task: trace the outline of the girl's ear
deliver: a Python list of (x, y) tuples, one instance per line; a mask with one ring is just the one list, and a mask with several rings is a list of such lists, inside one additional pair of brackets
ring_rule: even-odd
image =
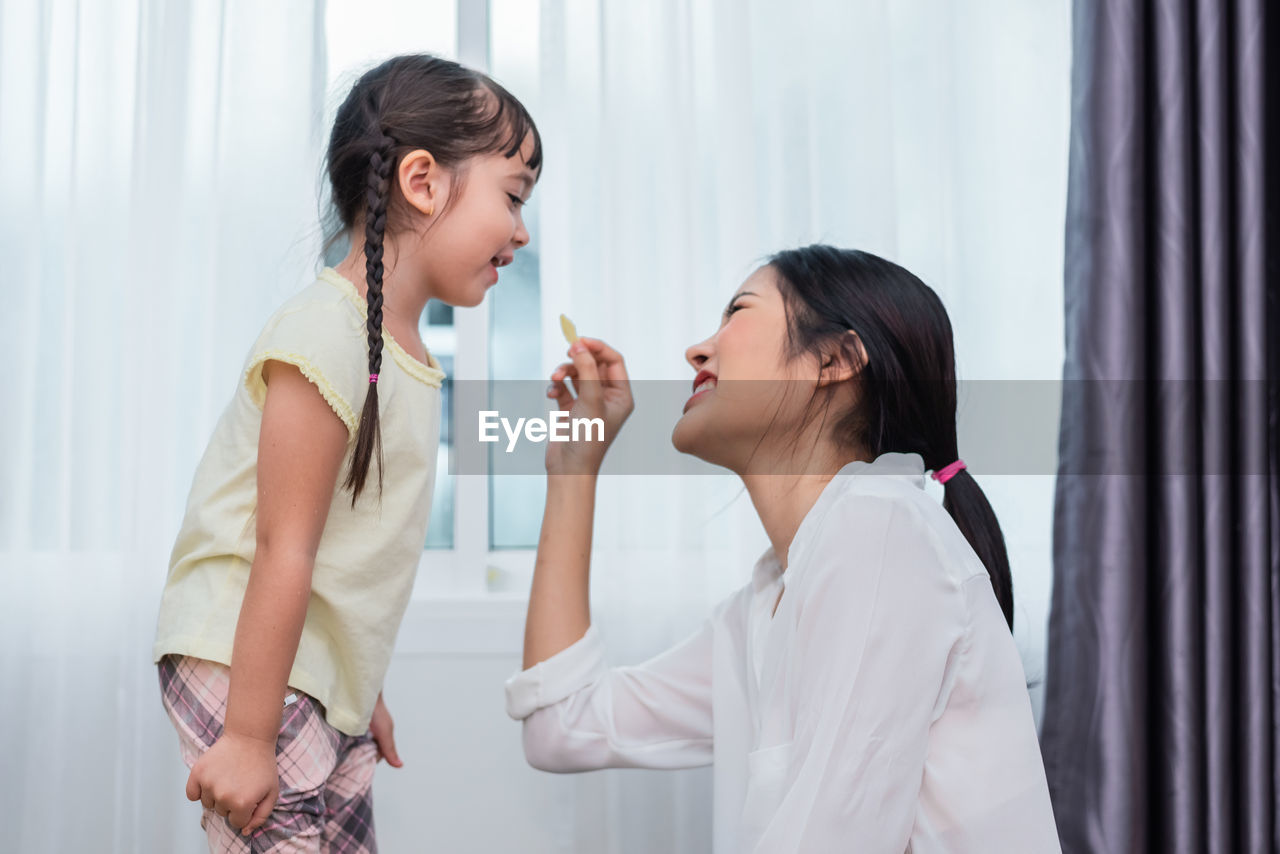
[(403, 198), (413, 207), (427, 216), (431, 216), (442, 199), (446, 183), (444, 170), (435, 160), (431, 153), (423, 149), (417, 149), (406, 154), (402, 159), (397, 170), (399, 186)]
[(862, 371), (869, 361), (865, 348), (859, 336), (852, 330), (847, 330), (846, 335), (851, 337), (844, 341), (842, 346), (824, 360), (822, 367), (823, 372), (819, 387), (831, 384), (846, 382)]

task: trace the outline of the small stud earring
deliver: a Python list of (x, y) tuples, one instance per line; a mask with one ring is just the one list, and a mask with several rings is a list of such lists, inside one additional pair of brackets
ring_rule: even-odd
[(426, 215), (429, 217), (433, 215), (434, 211), (434, 206), (432, 206), (426, 211)]

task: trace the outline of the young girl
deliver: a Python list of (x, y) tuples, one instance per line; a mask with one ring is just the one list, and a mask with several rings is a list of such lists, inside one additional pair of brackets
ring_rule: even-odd
[(520, 212), (539, 175), (542, 148), (534, 122), (517, 99), (483, 75), (432, 56), (401, 56), (360, 77), (338, 112), (326, 155), (335, 211), (351, 238), (350, 254), (273, 314), (250, 352), (235, 396), (219, 421), (196, 473), (163, 594), (154, 649), (165, 707), (176, 727), (190, 773), (185, 793), (204, 805), (202, 822), (212, 851), (375, 851), (370, 786), (377, 758), (400, 767), (380, 690), (425, 539), (434, 483), (444, 372), (422, 344), (417, 325), (429, 298), (460, 307), (478, 305), (518, 249), (530, 242)]
[[(599, 340), (584, 339), (569, 348), (572, 361), (556, 368), (548, 391), (572, 417), (604, 417), (605, 442), (548, 443), (548, 492), (527, 619), (523, 671), (507, 681), (507, 713), (523, 721), (525, 756), (537, 768), (565, 773), (610, 767), (678, 768), (714, 764), (713, 826), (716, 852), (945, 852), (1034, 854), (1059, 851), (1025, 678), (1012, 636), (1011, 580), (1002, 535), (984, 494), (957, 456), (953, 343), (949, 319), (935, 293), (903, 268), (867, 253), (814, 246), (780, 253), (750, 277), (732, 298), (716, 334), (687, 350), (694, 390), (671, 437), (677, 449), (730, 469), (742, 478), (771, 542), (743, 588), (720, 604), (692, 637), (641, 665), (609, 669), (589, 614), (588, 581), (594, 491), (602, 457), (634, 405), (622, 356)], [(941, 506), (923, 490), (925, 469), (946, 486)], [(567, 376), (578, 386), (576, 401), (564, 385)]]

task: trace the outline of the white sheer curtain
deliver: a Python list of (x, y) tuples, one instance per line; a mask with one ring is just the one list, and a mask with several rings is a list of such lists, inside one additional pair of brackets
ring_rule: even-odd
[[(1061, 278), (1068, 122), (1069, 1), (1009, 4), (987, 0), (958, 4), (928, 0), (657, 0), (645, 3), (542, 0), (542, 113), (537, 117), (545, 145), (541, 232), (545, 364), (563, 360), (556, 316), (568, 311), (583, 333), (606, 338), (625, 354), (634, 379), (690, 379), (683, 349), (713, 331), (729, 294), (762, 257), (781, 248), (819, 241), (869, 250), (899, 261), (939, 291), (956, 327), (960, 379), (1059, 379), (1062, 353)], [(747, 497), (733, 478), (615, 477), (602, 480), (593, 561), (593, 616), (616, 664), (638, 661), (684, 636), (725, 593), (747, 582), (751, 565), (767, 543)], [(696, 852), (709, 850), (709, 774), (611, 771), (583, 776), (561, 806), (577, 852)], [(1002, 520), (1014, 567), (1019, 641), (1033, 686), (1041, 674), (1050, 563), (1052, 476), (991, 476), (974, 468)]]
[(194, 465), (231, 390), (227, 365), (237, 365), (269, 310), (313, 274), (319, 243), (315, 223), (323, 73), (321, 17), (314, 1), (260, 4), (237, 0), (186, 4), (155, 0), (3, 0), (0, 13), (0, 256), (4, 258), (4, 416), (0, 423), (0, 746), (0, 798), (11, 816), (4, 849), (25, 852), (174, 852), (207, 850), (181, 788), (186, 777), (149, 658), (158, 598)]
[[(312, 276), (319, 240), (314, 228), (324, 92), (323, 15), (316, 2), (0, 0), (0, 255), (6, 262), (3, 348), (6, 415), (0, 423), (0, 798), (18, 818), (5, 839), (17, 852), (194, 852), (203, 850), (149, 656), (158, 596), (194, 466), (230, 390), (227, 378), (268, 312)], [(962, 376), (1058, 378), (1061, 355), (1061, 224), (1066, 176), (1069, 1), (948, 3), (941, 0), (655, 0), (643, 3), (541, 0), (541, 113), (546, 155), (539, 240), (547, 366), (560, 361), (558, 312), (622, 348), (637, 379), (687, 379), (683, 348), (708, 334), (732, 289), (765, 253), (815, 239), (868, 249), (901, 261), (940, 291), (956, 324)], [(598, 513), (594, 614), (616, 663), (639, 660), (685, 635), (720, 597), (742, 583), (765, 542), (748, 501), (732, 478), (625, 478), (605, 481)], [(709, 775), (697, 772), (609, 772), (557, 782), (555, 812), (529, 817), (517, 805), (494, 803), (495, 817), (553, 827), (561, 849), (591, 853), (709, 850)], [(1000, 514), (1015, 566), (1021, 641), (1031, 677), (1039, 675), (1049, 563), (1050, 478), (983, 478)], [(501, 704), (499, 688), (475, 690)]]

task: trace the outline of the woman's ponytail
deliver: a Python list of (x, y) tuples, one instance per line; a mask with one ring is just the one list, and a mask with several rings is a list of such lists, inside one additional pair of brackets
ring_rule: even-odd
[[(814, 245), (777, 253), (771, 259), (788, 312), (788, 356), (806, 354), (826, 360), (834, 349), (846, 352), (856, 371), (857, 404), (834, 420), (832, 434), (840, 446), (874, 457), (886, 452), (919, 453), (927, 469), (933, 469), (945, 486), (944, 507), (989, 572), (995, 597), (1011, 630), (1013, 626), (1012, 578), (1005, 543), (996, 515), (981, 488), (957, 458), (957, 396), (953, 332), (945, 308), (936, 293), (906, 269), (871, 253)], [(850, 332), (855, 334), (865, 356), (854, 357)]]
[(352, 506), (364, 487), (372, 460), (376, 454), (378, 465), (378, 484), (380, 497), (383, 484), (383, 465), (377, 381), (381, 366), (383, 346), (382, 323), (383, 248), (393, 160), (394, 140), (384, 134), (380, 146), (371, 154), (367, 181), (364, 249), (366, 258), (368, 362), (370, 380), (360, 420), (351, 468), (345, 486), (353, 491)]
[(997, 601), (1011, 631), (1014, 621), (1011, 570), (1003, 534), (994, 512), (984, 492), (967, 470), (961, 469), (945, 481), (943, 506), (951, 516), (988, 571)]

